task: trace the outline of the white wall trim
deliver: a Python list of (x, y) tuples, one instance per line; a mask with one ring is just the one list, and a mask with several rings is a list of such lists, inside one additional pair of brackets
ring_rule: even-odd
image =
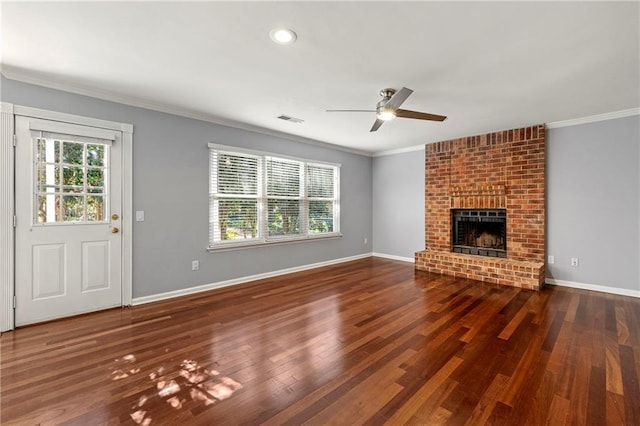
[(15, 231), (13, 225), (13, 217), (15, 213), (14, 198), (14, 148), (13, 144), (14, 134), (14, 105), (2, 102), (0, 106), (0, 313), (0, 333), (14, 328), (14, 311), (13, 307), (14, 291), (14, 243)]
[[(372, 152), (350, 148), (300, 136), (222, 118), (212, 115), (146, 99), (120, 94), (115, 92), (69, 82), (57, 81), (33, 72), (26, 71), (11, 66), (3, 65), (0, 71), (6, 78), (17, 81), (72, 93), (127, 105), (194, 119), (266, 135), (355, 154), (371, 157), (387, 156), (420, 150), (424, 149), (425, 144), (391, 150)], [(637, 115), (640, 115), (640, 107), (585, 117), (547, 123), (546, 128), (558, 128)]]
[(424, 151), (426, 142), (425, 144), (402, 148), (390, 150), (374, 152), (372, 155), (374, 157), (378, 157), (392, 155), (400, 154), (409, 152), (420, 151)]
[(393, 255), (374, 252), (373, 251), (372, 256), (377, 257), (406, 262), (414, 264), (414, 258), (398, 256), (394, 255)]
[(79, 125), (132, 133), (133, 131), (133, 124), (119, 123), (88, 117), (81, 116), (53, 111), (18, 105), (14, 105), (14, 114), (17, 115), (66, 123), (70, 123)]
[(358, 255), (321, 262), (283, 269), (270, 272), (237, 278), (178, 290), (147, 296), (138, 297), (133, 299), (133, 305), (139, 305), (198, 293), (211, 290), (250, 282), (254, 281), (307, 270), (371, 257), (373, 253), (367, 253)]
[(546, 123), (546, 128), (550, 129), (557, 128), (566, 127), (589, 123), (602, 121), (626, 117), (637, 115), (640, 115), (640, 108), (634, 108), (630, 109), (595, 115), (586, 117)]
[[(547, 129), (566, 127), (589, 123), (627, 117), (636, 115), (640, 115), (640, 108), (633, 108), (631, 109), (623, 110), (585, 117), (566, 120), (547, 123), (545, 125)], [(391, 155), (395, 155), (410, 152), (424, 150), (426, 144), (434, 142), (425, 142), (425, 144), (403, 148), (383, 151), (374, 152), (371, 156), (374, 157), (379, 157)]]
[[(14, 289), (14, 260), (15, 253), (13, 219), (14, 210), (13, 203), (14, 198), (13, 171), (15, 166), (13, 152), (13, 129), (14, 117), (17, 115), (113, 130), (122, 132), (123, 152), (123, 162), (122, 166), (123, 178), (122, 207), (122, 257), (122, 305), (131, 305), (132, 297), (132, 199), (132, 178), (133, 174), (132, 163), (133, 124), (119, 123), (92, 118), (16, 105), (1, 103), (0, 108), (2, 123), (2, 131), (0, 135), (1, 166), (0, 181), (0, 244), (11, 244), (2, 253), (8, 252), (0, 258), (0, 263), (4, 272), (0, 276), (0, 308), (5, 315), (0, 316), (0, 331), (12, 330), (15, 326), (14, 321), (13, 299)], [(5, 191), (7, 187), (6, 178), (10, 173), (9, 198), (9, 208), (5, 207)], [(4, 237), (4, 233), (7, 229), (8, 221), (11, 221), (9, 238)], [(3, 152), (8, 146), (11, 150), (10, 155)], [(9, 167), (5, 166), (4, 161), (9, 161)], [(5, 138), (10, 138), (10, 143), (6, 143)], [(10, 120), (5, 124), (8, 116)]]
[(640, 298), (640, 290), (634, 290), (611, 287), (593, 284), (588, 284), (576, 282), (546, 278), (545, 283), (547, 284), (560, 286), (593, 291), (608, 293), (618, 295)]
[[(406, 257), (384, 254), (372, 252), (358, 255), (284, 269), (270, 272), (237, 278), (178, 290), (147, 296), (137, 297), (132, 299), (132, 305), (140, 305), (199, 293), (212, 290), (259, 280), (317, 268), (372, 257), (378, 257), (410, 263), (414, 263), (414, 259)], [(598, 285), (593, 285), (547, 278), (545, 281), (548, 284), (613, 294), (640, 298), (640, 291), (615, 288)]]
[(313, 139), (295, 135), (218, 117), (208, 114), (146, 99), (126, 95), (69, 82), (57, 81), (35, 73), (22, 70), (10, 66), (4, 65), (0, 71), (6, 78), (21, 82), (91, 97), (103, 100), (189, 118), (239, 129), (307, 144), (370, 157), (372, 152), (349, 148)]
[(122, 155), (122, 210), (121, 214), (122, 238), (122, 304), (129, 307), (132, 303), (133, 285), (132, 280), (133, 258), (132, 254), (134, 213), (133, 210), (133, 125), (129, 124), (123, 126), (122, 135), (123, 150)]
[(13, 114), (14, 110), (14, 105), (11, 103), (4, 102), (0, 102), (0, 112), (5, 113)]

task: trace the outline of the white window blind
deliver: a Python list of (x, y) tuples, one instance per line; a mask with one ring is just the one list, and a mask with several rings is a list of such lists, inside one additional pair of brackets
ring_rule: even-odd
[(301, 184), (301, 174), (304, 169), (304, 163), (271, 157), (266, 157), (267, 171), (267, 214), (268, 236), (275, 236), (288, 237), (301, 234), (303, 230), (303, 225), (301, 220), (303, 207), (304, 189)]
[(211, 194), (210, 219), (210, 233), (213, 241), (228, 241), (257, 239), (259, 235), (258, 222), (259, 211), (260, 179), (260, 157), (230, 153), (216, 150), (211, 150), (210, 168), (216, 172), (211, 174), (210, 190)]
[(339, 165), (310, 162), (302, 159), (288, 158), (209, 143), (210, 154), (209, 247), (213, 249), (333, 236), (339, 235)]
[(308, 211), (308, 224), (309, 232), (313, 234), (319, 234), (329, 232), (334, 232), (334, 220), (336, 209), (336, 193), (337, 189), (334, 183), (336, 179), (334, 168), (321, 165), (308, 164), (306, 170), (307, 195), (309, 204)]

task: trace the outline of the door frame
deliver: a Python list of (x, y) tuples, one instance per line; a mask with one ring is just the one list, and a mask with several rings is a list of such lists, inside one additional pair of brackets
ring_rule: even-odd
[(15, 236), (15, 116), (22, 116), (100, 128), (122, 132), (122, 220), (121, 224), (122, 234), (122, 306), (132, 305), (132, 225), (133, 221), (132, 210), (132, 161), (133, 125), (86, 117), (0, 102), (0, 123), (2, 124), (0, 132), (0, 249), (0, 332), (11, 330), (15, 327)]

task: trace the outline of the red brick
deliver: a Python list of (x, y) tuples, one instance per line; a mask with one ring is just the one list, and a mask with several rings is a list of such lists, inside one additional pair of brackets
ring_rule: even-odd
[[(516, 129), (440, 142), (426, 145), (425, 172), (425, 241), (427, 249), (449, 255), (451, 248), (450, 234), (451, 208), (507, 208), (507, 260), (518, 261), (531, 261), (541, 265), (539, 275), (544, 274), (545, 208), (545, 129), (544, 124), (520, 129)], [(504, 267), (502, 259), (482, 258), (487, 260), (476, 261), (465, 259), (461, 265), (459, 259), (452, 264), (448, 255), (440, 259), (457, 269), (452, 272), (465, 271), (472, 273), (472, 269), (495, 264), (496, 283), (504, 284), (502, 277), (508, 269)], [(527, 282), (519, 282), (518, 286), (529, 288), (539, 288), (543, 280), (530, 278)], [(492, 185), (497, 186), (498, 193), (486, 190)], [(416, 258), (425, 261), (426, 256), (417, 256)], [(508, 282), (513, 280), (513, 275), (509, 274)], [(485, 278), (485, 274), (476, 278)]]

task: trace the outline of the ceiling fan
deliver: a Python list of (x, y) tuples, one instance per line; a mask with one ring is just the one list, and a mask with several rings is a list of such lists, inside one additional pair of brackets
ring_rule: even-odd
[(396, 92), (396, 89), (386, 88), (381, 90), (379, 95), (384, 98), (378, 102), (375, 110), (325, 110), (328, 112), (376, 112), (376, 119), (370, 131), (371, 132), (377, 131), (383, 123), (396, 117), (436, 121), (444, 121), (447, 117), (445, 116), (408, 110), (398, 108), (413, 92), (413, 90), (404, 87)]

